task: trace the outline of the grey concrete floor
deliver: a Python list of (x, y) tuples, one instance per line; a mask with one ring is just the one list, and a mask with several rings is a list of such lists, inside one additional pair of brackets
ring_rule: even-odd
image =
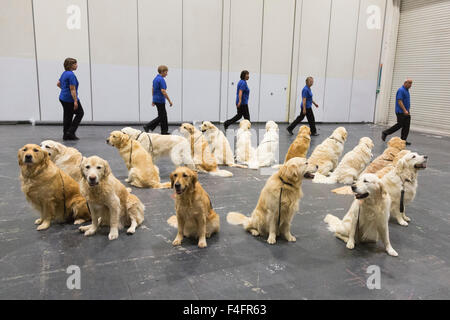
[[(249, 214), (255, 206), (260, 192), (268, 176), (262, 175), (257, 171), (235, 168), (228, 169), (234, 173), (233, 178), (220, 178), (201, 174), (199, 180), (210, 195), (214, 207), (221, 218), (221, 232), (209, 239), (207, 249), (199, 249), (194, 240), (185, 240), (181, 247), (174, 248), (171, 244), (177, 231), (166, 224), (167, 218), (175, 212), (170, 190), (132, 189), (146, 206), (145, 221), (133, 237), (121, 232), (118, 240), (108, 241), (106, 228), (91, 237), (84, 237), (73, 224), (53, 225), (47, 231), (37, 232), (33, 223), (38, 215), (27, 203), (21, 191), (18, 177), (17, 150), (26, 143), (39, 143), (46, 138), (61, 141), (61, 126), (2, 125), (0, 129), (2, 145), (0, 152), (0, 293), (0, 299), (350, 299), (450, 299), (449, 225), (450, 138), (412, 132), (409, 139), (413, 144), (409, 149), (429, 155), (429, 168), (419, 173), (419, 187), (416, 199), (406, 210), (413, 221), (406, 228), (390, 222), (390, 236), (392, 244), (399, 254), (397, 258), (388, 256), (384, 251), (381, 243), (360, 245), (353, 250), (346, 249), (345, 244), (328, 231), (323, 220), (327, 212), (342, 217), (352, 202), (352, 197), (335, 195), (329, 191), (337, 185), (322, 185), (304, 181), (299, 213), (293, 218), (292, 233), (298, 238), (295, 244), (279, 239), (276, 245), (268, 245), (264, 238), (254, 238), (240, 227), (228, 225), (225, 219), (227, 212), (236, 210)], [(65, 143), (79, 149), (85, 156), (98, 155), (108, 160), (115, 175), (125, 184), (127, 170), (116, 149), (105, 144), (105, 139), (109, 132), (120, 127), (106, 126), (81, 126), (78, 131), (81, 141)], [(344, 152), (351, 150), (362, 136), (369, 136), (375, 141), (374, 156), (379, 155), (386, 146), (380, 139), (382, 127), (366, 124), (345, 125), (349, 133)], [(65, 271), (72, 264), (81, 268), (81, 290), (69, 290), (65, 284), (69, 275)], [(369, 290), (366, 286), (369, 265), (378, 265), (381, 271), (381, 289)], [(337, 124), (318, 124), (320, 136), (312, 138), (311, 150), (331, 133)], [(280, 156), (282, 160), (293, 138), (286, 133), (286, 125), (280, 125)], [(158, 162), (162, 181), (166, 181), (174, 166), (167, 158)]]

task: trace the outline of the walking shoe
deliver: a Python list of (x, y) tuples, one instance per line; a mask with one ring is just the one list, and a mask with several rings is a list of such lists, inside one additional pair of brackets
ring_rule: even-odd
[(225, 122), (224, 125), (224, 131), (226, 131), (229, 126), (229, 124), (228, 126)]
[(411, 143), (407, 141), (406, 140), (406, 144), (407, 146), (411, 145)]
[(143, 126), (144, 131), (148, 133), (149, 132), (149, 128), (145, 125), (146, 126)]
[(386, 139), (387, 134), (383, 132), (382, 131), (382, 136), (381, 137), (382, 141), (385, 141)]
[(311, 134), (311, 136), (319, 136), (319, 134), (317, 133), (313, 133), (315, 134)]
[(289, 128), (286, 128), (286, 129), (290, 135), (293, 135), (292, 129), (291, 131)]

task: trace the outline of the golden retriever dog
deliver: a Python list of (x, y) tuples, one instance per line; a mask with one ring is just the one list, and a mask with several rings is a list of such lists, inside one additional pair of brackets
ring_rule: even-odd
[(389, 165), (391, 165), (395, 157), (400, 151), (405, 149), (406, 145), (406, 141), (403, 140), (398, 137), (392, 137), (388, 142), (388, 146), (381, 155), (374, 159), (369, 165), (362, 173), (375, 173), (380, 170)]
[(235, 212), (228, 213), (227, 218), (228, 223), (235, 225), (241, 225), (254, 236), (263, 235), (268, 235), (267, 243), (272, 244), (276, 244), (276, 236), (282, 235), (288, 241), (293, 243), (297, 239), (291, 234), (290, 230), (291, 222), (296, 211), (298, 211), (300, 198), (303, 196), (301, 188), (303, 177), (307, 177), (307, 162), (305, 158), (300, 158), (296, 157), (289, 160), (276, 172), (269, 178), (261, 192), (258, 202), (250, 217), (245, 216), (241, 213)]
[(210, 151), (212, 152), (216, 159), (219, 165), (225, 165), (233, 167), (238, 167), (245, 168), (247, 167), (241, 165), (235, 164), (234, 155), (228, 140), (225, 136), (223, 132), (218, 129), (214, 124), (208, 121), (203, 121), (200, 129), (203, 133), (210, 147)]
[(375, 173), (377, 176), (380, 179), (395, 167), (399, 160), (405, 155), (411, 151), (405, 149), (405, 150), (400, 151), (394, 158), (391, 164), (383, 168)]
[(27, 144), (18, 150), (18, 161), (20, 168), (20, 174), (21, 188), (26, 197), (27, 201), (40, 213), (40, 218), (35, 221), (38, 230), (48, 229), (52, 221), (60, 222), (66, 222), (73, 219), (75, 224), (80, 224), (90, 220), (90, 216), (86, 201), (80, 193), (80, 188), (77, 182), (67, 174), (56, 166), (50, 159), (50, 155), (39, 146), (34, 144)]
[(273, 121), (271, 120), (266, 122), (265, 131), (266, 129), (263, 139), (259, 144), (256, 150), (257, 160), (257, 167), (255, 168), (249, 167), (252, 169), (256, 169), (259, 167), (266, 167), (271, 165), (277, 162), (276, 155), (278, 154), (279, 146), (279, 130), (278, 125)]
[(362, 171), (363, 171), (370, 161), (372, 157), (372, 149), (374, 146), (373, 142), (369, 137), (364, 137), (359, 140), (359, 144), (350, 151), (346, 153), (334, 171), (327, 177), (316, 172), (313, 182), (316, 183), (322, 183), (331, 184), (335, 183), (352, 184), (359, 176)]
[(134, 186), (142, 188), (170, 188), (170, 182), (162, 183), (160, 182), (159, 171), (158, 167), (154, 165), (151, 155), (146, 151), (137, 140), (133, 140), (126, 134), (120, 131), (111, 131), (109, 138), (105, 141), (110, 145), (116, 147), (125, 163), (129, 172), (126, 182), (127, 182)]
[(355, 195), (355, 199), (350, 208), (342, 220), (332, 215), (328, 214), (324, 220), (328, 225), (328, 229), (336, 234), (334, 235), (345, 242), (348, 249), (354, 249), (355, 243), (366, 242), (377, 242), (380, 237), (387, 253), (392, 256), (398, 256), (398, 254), (392, 247), (389, 238), (389, 231), (388, 224), (391, 201), (389, 194), (381, 181), (373, 174), (362, 174), (355, 184), (351, 187)]
[(220, 226), (220, 220), (219, 216), (213, 209), (209, 196), (198, 181), (197, 173), (186, 167), (179, 167), (171, 173), (170, 178), (172, 187), (176, 191), (175, 204), (176, 216), (171, 216), (167, 222), (172, 226), (178, 229), (177, 235), (172, 244), (176, 246), (181, 244), (184, 236), (198, 239), (198, 247), (203, 248), (207, 247), (206, 238), (210, 238), (212, 234), (219, 232)]
[(347, 138), (347, 130), (343, 127), (337, 127), (331, 135), (315, 148), (308, 160), (309, 165), (312, 167), (318, 165), (317, 173), (327, 176), (329, 173), (335, 169), (338, 163), (339, 158), (342, 153), (344, 148), (344, 144)]
[(291, 159), (291, 158), (296, 157), (306, 158), (308, 150), (309, 150), (311, 139), (310, 134), (311, 136), (311, 132), (309, 126), (303, 125), (299, 128), (299, 129), (298, 133), (295, 139), (291, 144), (285, 157), (285, 161), (283, 162), (286, 162)]
[(162, 157), (169, 157), (174, 165), (178, 167), (184, 165), (194, 170), (195, 166), (194, 162), (191, 156), (190, 145), (186, 138), (178, 135), (164, 135), (153, 133), (149, 133), (129, 127), (126, 127), (120, 130), (132, 139), (137, 140), (146, 151), (151, 155), (154, 162), (155, 162)]
[(411, 219), (406, 215), (405, 210), (406, 206), (414, 200), (416, 194), (418, 183), (417, 179), (419, 170), (427, 168), (427, 156), (413, 152), (409, 152), (400, 159), (399, 159), (395, 167), (382, 177), (381, 180), (384, 186), (391, 198), (390, 216), (396, 220), (401, 226), (407, 226)]
[(82, 173), (81, 191), (88, 203), (92, 217), (92, 224), (87, 226), (83, 226), (78, 229), (86, 236), (94, 235), (101, 224), (110, 227), (108, 238), (111, 240), (117, 239), (119, 234), (119, 229), (130, 226), (127, 230), (127, 234), (134, 234), (136, 229), (144, 220), (144, 213), (145, 207), (135, 195), (129, 193), (127, 189), (112, 173), (109, 165), (107, 161), (97, 156), (88, 157), (83, 159), (80, 169)]
[(191, 152), (191, 156), (194, 160), (197, 170), (210, 173), (210, 175), (224, 177), (230, 177), (234, 175), (226, 170), (219, 170), (217, 163), (217, 160), (212, 152), (211, 153), (210, 147), (206, 139), (200, 130), (199, 130), (191, 124), (187, 123), (183, 123), (180, 127), (180, 132), (190, 143)]
[(78, 182), (81, 180), (81, 176), (80, 167), (83, 156), (78, 150), (72, 147), (67, 147), (62, 144), (52, 140), (46, 140), (41, 142), (41, 148), (49, 153), (50, 158), (54, 163), (54, 164)]
[(256, 149), (252, 147), (251, 134), (251, 122), (245, 119), (239, 123), (239, 128), (236, 135), (236, 161), (243, 164), (247, 165), (252, 168), (258, 168), (257, 154)]

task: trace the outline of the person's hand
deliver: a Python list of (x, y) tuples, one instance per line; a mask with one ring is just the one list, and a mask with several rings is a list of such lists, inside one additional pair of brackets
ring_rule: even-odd
[(409, 115), (410, 113), (406, 110), (404, 113), (405, 115)]
[(78, 101), (74, 101), (74, 110), (77, 110), (78, 108)]
[(169, 102), (170, 107), (174, 106), (173, 105), (172, 101), (169, 101)]
[(316, 108), (319, 108), (319, 106), (316, 102), (315, 104)]
[(302, 111), (302, 114), (305, 115), (306, 115), (306, 111), (305, 107)]
[(153, 102), (152, 101), (152, 106), (156, 106), (157, 105)]
[(239, 108), (241, 104), (240, 102), (236, 104), (237, 108)]

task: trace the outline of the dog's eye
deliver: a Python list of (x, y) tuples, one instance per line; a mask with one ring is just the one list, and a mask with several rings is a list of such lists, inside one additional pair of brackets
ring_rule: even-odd
[(368, 181), (366, 180), (362, 181), (365, 183), (368, 183)]
[(38, 151), (39, 153), (39, 150), (35, 148), (35, 149), (32, 150), (37, 153)]
[(84, 168), (89, 169), (90, 169), (90, 165), (88, 165)]
[(49, 146), (45, 146), (45, 148), (51, 148)]
[(416, 156), (414, 154), (412, 158), (415, 158)]
[(24, 148), (23, 150), (24, 152), (27, 151), (27, 148)]
[(174, 177), (177, 177), (177, 174), (174, 174)]
[(186, 178), (188, 176), (184, 173), (183, 172), (183, 177)]
[(101, 166), (97, 166), (97, 169), (101, 170), (99, 169), (103, 168)]

